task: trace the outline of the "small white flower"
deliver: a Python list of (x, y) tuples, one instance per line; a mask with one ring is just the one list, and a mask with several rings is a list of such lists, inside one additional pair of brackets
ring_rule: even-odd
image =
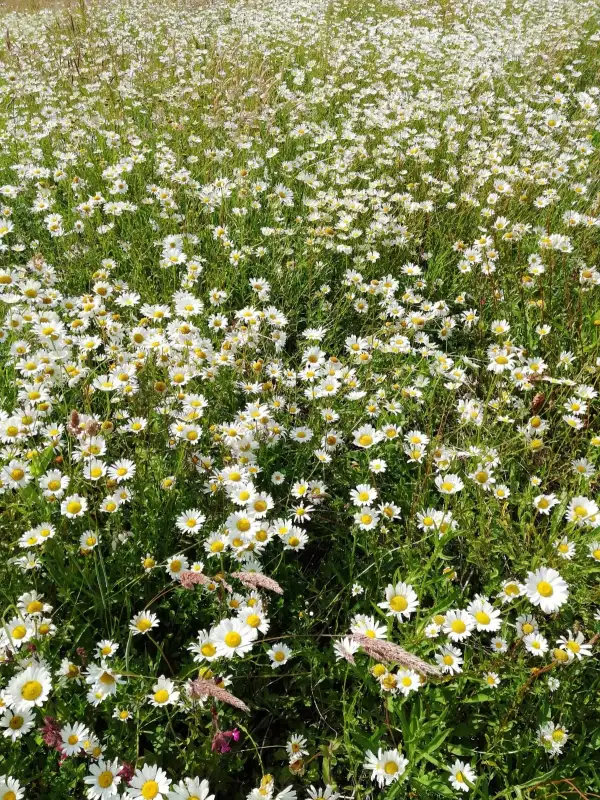
[(364, 768), (371, 771), (371, 777), (372, 781), (377, 782), (380, 788), (387, 786), (395, 782), (405, 773), (408, 762), (397, 749), (383, 751), (380, 747), (376, 754), (368, 750), (365, 756)]
[(457, 759), (450, 768), (450, 784), (457, 790), (468, 792), (473, 786), (477, 779), (476, 775), (470, 765)]

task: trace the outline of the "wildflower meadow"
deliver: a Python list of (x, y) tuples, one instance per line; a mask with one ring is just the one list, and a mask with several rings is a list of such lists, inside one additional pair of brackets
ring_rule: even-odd
[(457, 797), (484, 800), (586, 800), (600, 796), (600, 7), (594, 0), (0, 0), (0, 800), (431, 800)]

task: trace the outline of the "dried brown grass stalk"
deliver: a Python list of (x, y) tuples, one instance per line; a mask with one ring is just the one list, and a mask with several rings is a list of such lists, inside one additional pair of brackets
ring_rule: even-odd
[(190, 682), (190, 696), (199, 699), (209, 696), (228, 704), (249, 714), (250, 710), (245, 703), (226, 690), (221, 688), (211, 681), (199, 678)]
[(261, 588), (278, 594), (283, 596), (283, 589), (275, 580), (259, 573), (251, 573), (242, 571), (232, 573), (231, 576), (238, 579), (243, 585), (249, 588)]
[(373, 639), (363, 634), (355, 633), (353, 638), (363, 649), (367, 654), (381, 661), (388, 662), (394, 662), (424, 675), (436, 676), (440, 674), (439, 669), (435, 666), (429, 664), (395, 644), (391, 642), (384, 640)]

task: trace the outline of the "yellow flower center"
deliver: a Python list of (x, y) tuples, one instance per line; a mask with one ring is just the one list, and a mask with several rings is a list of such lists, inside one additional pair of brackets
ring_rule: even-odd
[(574, 508), (574, 513), (577, 517), (582, 518), (587, 516), (587, 511), (586, 507), (579, 505)]
[(385, 689), (390, 690), (394, 690), (397, 686), (397, 681), (395, 675), (391, 674), (387, 674), (383, 679), (382, 684)]
[(220, 552), (224, 549), (224, 544), (221, 540), (217, 540), (211, 544), (211, 552), (215, 553)]
[(115, 683), (115, 679), (113, 675), (106, 671), (104, 671), (101, 676), (100, 675), (99, 681), (105, 685), (111, 685)]
[(208, 657), (213, 657), (216, 652), (216, 647), (212, 643), (208, 642), (201, 646), (201, 652), (203, 656)]
[(288, 544), (293, 547), (297, 547), (300, 543), (300, 539), (296, 536), (289, 537)]
[(238, 521), (236, 526), (236, 528), (242, 532), (247, 532), (251, 527), (251, 523), (248, 519), (244, 518), (239, 520)]
[(27, 633), (27, 628), (23, 625), (18, 625), (13, 629), (12, 634), (12, 638), (19, 640), (25, 637)]
[(361, 515), (360, 519), (362, 524), (370, 524), (372, 521), (372, 516), (366, 513)]
[(35, 680), (31, 680), (26, 682), (23, 686), (21, 690), (21, 695), (23, 699), (27, 701), (32, 702), (38, 699), (42, 693), (43, 689), (42, 685), (39, 681)]
[(570, 641), (568, 642), (567, 643), (567, 647), (570, 651), (574, 653), (578, 653), (581, 649), (580, 645), (575, 641)]
[(569, 660), (569, 656), (566, 651), (559, 648), (553, 649), (553, 656), (555, 660), (561, 662), (565, 663)]
[(278, 662), (283, 662), (285, 658), (285, 653), (282, 651), (276, 651), (274, 654), (274, 660)]
[(474, 614), (476, 620), (481, 624), (485, 625), (490, 623), (491, 619), (487, 613), (483, 611), (479, 611)]
[(169, 698), (169, 692), (165, 689), (161, 689), (154, 693), (154, 699), (156, 703), (162, 704), (166, 702)]
[(170, 563), (170, 568), (172, 572), (178, 572), (180, 571), (182, 566), (182, 562), (180, 560), (176, 559)]
[(453, 485), (452, 483), (448, 481), (444, 481), (441, 485), (441, 489), (448, 492), (452, 490), (453, 489)]
[(451, 629), (454, 633), (459, 634), (466, 632), (466, 624), (460, 619), (455, 619), (451, 624)]
[(552, 586), (549, 582), (545, 581), (540, 581), (537, 585), (537, 590), (540, 595), (544, 597), (548, 597), (552, 596), (554, 591)]
[(43, 607), (42, 603), (38, 599), (30, 602), (27, 606), (27, 613), (32, 614), (39, 613)]
[(253, 628), (257, 628), (260, 625), (261, 619), (257, 614), (250, 614), (246, 620), (246, 622), (249, 626)]
[(70, 745), (74, 745), (78, 743), (79, 739), (77, 735), (73, 734), (68, 737), (68, 742)]
[(113, 774), (109, 771), (104, 771), (98, 775), (97, 780), (98, 785), (102, 788), (107, 788), (113, 784)]
[(240, 634), (236, 631), (230, 631), (225, 635), (224, 640), (225, 643), (228, 647), (233, 648), (237, 647), (242, 643), (242, 638)]
[(15, 715), (10, 719), (9, 727), (13, 730), (19, 730), (22, 726), (24, 721), (22, 716)]
[(398, 769), (398, 765), (393, 761), (389, 761), (385, 763), (384, 769), (385, 773), (389, 775), (393, 775), (397, 773)]
[(408, 602), (404, 596), (400, 595), (394, 595), (389, 602), (391, 609), (398, 612), (406, 610), (408, 606)]
[(18, 481), (22, 480), (24, 478), (25, 474), (24, 470), (23, 470), (19, 468), (16, 468), (11, 471), (11, 476), (13, 480)]
[(529, 634), (534, 632), (535, 628), (534, 627), (531, 623), (527, 622), (522, 625), (522, 630), (525, 635)]
[(367, 434), (364, 434), (359, 437), (359, 444), (364, 447), (371, 445), (373, 443), (373, 439), (371, 435)]
[(77, 501), (70, 501), (67, 505), (67, 509), (68, 513), (72, 514), (76, 514), (80, 512), (81, 510), (81, 503)]
[(157, 796), (159, 792), (159, 787), (158, 783), (154, 780), (145, 781), (141, 788), (141, 796), (146, 800), (154, 800)]
[(137, 629), (141, 631), (141, 632), (145, 632), (151, 628), (151, 622), (150, 620), (146, 618), (141, 618), (136, 624)]

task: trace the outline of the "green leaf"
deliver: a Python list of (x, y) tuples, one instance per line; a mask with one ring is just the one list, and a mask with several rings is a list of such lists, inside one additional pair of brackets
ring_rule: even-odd
[(31, 463), (31, 472), (34, 477), (39, 477), (44, 474), (50, 463), (54, 455), (54, 450), (52, 446), (49, 446), (40, 454), (33, 459)]

